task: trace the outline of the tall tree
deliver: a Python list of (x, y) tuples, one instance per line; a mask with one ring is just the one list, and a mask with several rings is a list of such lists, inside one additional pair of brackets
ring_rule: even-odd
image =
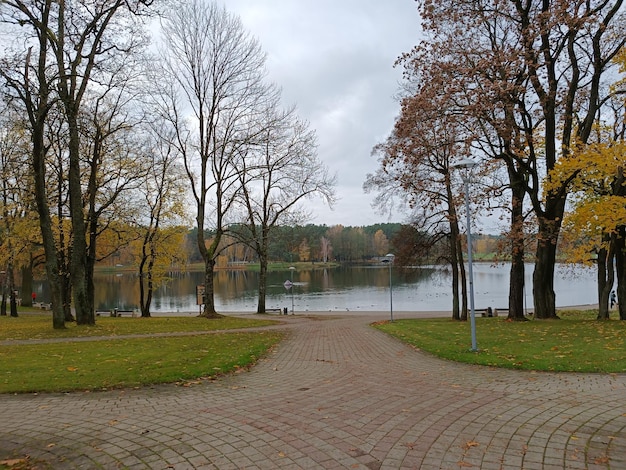
[[(47, 197), (46, 176), (46, 156), (47, 152), (46, 131), (48, 115), (54, 99), (52, 84), (55, 76), (50, 66), (50, 57), (51, 39), (47, 31), (52, 31), (52, 16), (56, 2), (48, 0), (35, 4), (19, 1), (5, 1), (1, 11), (3, 24), (14, 29), (17, 37), (30, 33), (27, 49), (23, 50), (22, 44), (7, 48), (0, 71), (9, 88), (8, 93), (11, 98), (15, 98), (17, 109), (21, 105), (28, 118), (30, 136), (32, 144), (32, 157), (31, 162), (34, 182), (35, 198), (45, 254), (45, 266), (47, 278), (50, 284), (53, 327), (57, 329), (65, 328), (65, 319), (61, 289), (62, 276), (60, 272), (50, 210)], [(24, 33), (23, 26), (30, 26), (30, 32)]]
[[(241, 202), (245, 208), (246, 229), (243, 233), (243, 239), (254, 249), (260, 261), (259, 291), (257, 313), (265, 313), (269, 243), (270, 237), (275, 228), (281, 224), (303, 222), (308, 216), (301, 203), (305, 200), (317, 196), (323, 198), (329, 205), (333, 204), (335, 179), (317, 157), (315, 133), (309, 129), (307, 123), (298, 119), (293, 110), (276, 113), (271, 110), (267, 120), (268, 125), (257, 137), (257, 144), (247, 154), (243, 155), (240, 164)], [(305, 238), (301, 243), (299, 249), (301, 262), (309, 259), (310, 248)]]
[[(169, 77), (170, 88), (163, 93), (164, 117), (169, 118), (177, 132), (176, 143), (183, 158), (195, 205), (198, 247), (205, 265), (205, 301), (203, 315), (207, 317), (217, 316), (214, 299), (214, 270), (229, 223), (228, 213), (232, 210), (240, 181), (238, 163), (239, 156), (245, 154), (253, 133), (258, 129), (256, 125), (268, 103), (276, 102), (276, 89), (265, 84), (265, 56), (258, 42), (244, 29), (240, 19), (212, 1), (190, 0), (175, 2), (163, 27), (165, 75)], [(205, 232), (211, 230), (212, 237), (208, 240)]]
[[(567, 228), (567, 236), (575, 241), (568, 252), (571, 261), (588, 264), (592, 261), (592, 254), (596, 253), (596, 260), (598, 272), (598, 290), (599, 318), (604, 319), (609, 318), (609, 297), (614, 284), (613, 270), (617, 269), (617, 286), (619, 315), (621, 320), (626, 320), (626, 292), (626, 254), (624, 238), (626, 234), (626, 183), (624, 157), (626, 150), (622, 123), (620, 133), (610, 135), (596, 143), (583, 146), (575, 150), (570, 158), (560, 161), (550, 174), (550, 179), (545, 185), (549, 188), (562, 184), (563, 179), (569, 179), (570, 191), (574, 193), (573, 209), (567, 216), (564, 223)], [(572, 179), (571, 174), (577, 175)]]
[(64, 110), (64, 116), (67, 123), (69, 164), (68, 174), (70, 211), (72, 223), (71, 278), (73, 290), (73, 299), (78, 324), (95, 324), (95, 312), (93, 308), (93, 293), (89, 287), (90, 255), (87, 242), (87, 227), (83, 202), (84, 195), (81, 166), (81, 146), (80, 117), (84, 99), (92, 82), (92, 73), (102, 71), (104, 62), (111, 61), (122, 50), (126, 55), (143, 43), (143, 37), (132, 25), (132, 15), (149, 4), (152, 0), (111, 0), (103, 2), (88, 0), (69, 2), (62, 0), (58, 2), (56, 23), (53, 27), (51, 45), (55, 55), (57, 71), (57, 91)]
[[(456, 191), (453, 186), (452, 164), (464, 154), (463, 141), (465, 134), (454, 114), (443, 109), (439, 100), (441, 95), (435, 87), (431, 87), (429, 80), (416, 84), (415, 94), (403, 98), (401, 113), (391, 134), (384, 143), (379, 144), (373, 151), (379, 155), (380, 167), (375, 174), (369, 174), (363, 188), (367, 191), (377, 189), (379, 193), (374, 203), (380, 208), (388, 207), (395, 197), (406, 202), (413, 210), (412, 219), (416, 229), (449, 237), (449, 255), (447, 259), (452, 271), (452, 317), (458, 320), (467, 318), (467, 290), (457, 209)], [(461, 297), (458, 293), (461, 285)]]
[[(94, 272), (95, 264), (116, 251), (122, 245), (128, 242), (129, 237), (119, 234), (119, 244), (114, 244), (108, 252), (99, 249), (99, 239), (102, 234), (125, 222), (135, 221), (138, 210), (137, 204), (128, 204), (128, 200), (123, 197), (128, 193), (132, 193), (141, 186), (153, 163), (150, 154), (149, 133), (139, 123), (144, 117), (140, 112), (138, 116), (130, 110), (138, 105), (134, 94), (126, 89), (131, 87), (130, 79), (119, 69), (103, 87), (105, 92), (91, 98), (83, 107), (80, 117), (81, 159), (83, 179), (86, 179), (83, 201), (87, 231), (87, 254), (85, 268), (85, 278), (87, 311), (95, 314), (94, 301), (95, 290), (94, 281)], [(134, 69), (129, 65), (129, 72)], [(128, 62), (124, 61), (120, 66)]]
[[(170, 138), (157, 137), (152, 147), (150, 169), (146, 175), (140, 190), (146, 210), (142, 215), (139, 230), (142, 234), (138, 251), (139, 266), (140, 308), (142, 317), (150, 317), (150, 308), (154, 289), (167, 280), (164, 269), (175, 263), (185, 261), (184, 252), (179, 249), (185, 232), (176, 224), (185, 220), (184, 190), (184, 174), (179, 165), (178, 155)], [(158, 126), (154, 134), (160, 134), (167, 126)]]

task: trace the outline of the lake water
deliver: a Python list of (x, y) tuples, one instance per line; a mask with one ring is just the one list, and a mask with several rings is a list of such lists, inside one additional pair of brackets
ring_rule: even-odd
[[(355, 312), (388, 311), (390, 306), (389, 269), (382, 266), (297, 270), (293, 272), (293, 302), (295, 312), (318, 311)], [(393, 311), (451, 311), (452, 303), (450, 273), (439, 267), (428, 267), (405, 271), (392, 268)], [(257, 302), (258, 273), (239, 270), (217, 272), (215, 280), (216, 288), (215, 298), (217, 310), (221, 312), (255, 313)], [(196, 286), (203, 283), (201, 272), (176, 273), (171, 282), (155, 291), (151, 311), (155, 315), (169, 313), (192, 314), (200, 312), (196, 302)], [(597, 303), (595, 270), (579, 267), (558, 266), (555, 281), (557, 306), (585, 305)], [(96, 286), (96, 308), (100, 310), (138, 308), (139, 289), (137, 275), (124, 273), (120, 274), (97, 274), (95, 278)], [(489, 307), (506, 308), (508, 304), (509, 264), (495, 266), (487, 263), (474, 263), (475, 304), (477, 309)], [(268, 273), (267, 308), (291, 308), (292, 297), (282, 284), (292, 276), (290, 271)], [(532, 309), (532, 264), (526, 267), (526, 306)], [(38, 298), (45, 301), (47, 293), (45, 283), (34, 283)]]

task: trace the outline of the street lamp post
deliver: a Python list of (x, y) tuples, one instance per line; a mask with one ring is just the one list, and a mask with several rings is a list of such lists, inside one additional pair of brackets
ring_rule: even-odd
[(291, 290), (291, 299), (292, 307), (291, 312), (293, 316), (294, 314), (294, 293), (293, 276), (293, 272), (294, 272), (296, 268), (292, 266), (290, 267), (289, 268), (290, 272)]
[(383, 262), (388, 264), (389, 272), (389, 282), (390, 304), (390, 321), (393, 322), (393, 299), (392, 276), (392, 267), (395, 256), (394, 254), (388, 253), (383, 261)]
[(464, 159), (451, 167), (461, 169), (466, 171), (461, 171), (461, 177), (464, 183), (465, 201), (467, 232), (467, 248), (468, 256), (469, 278), (470, 310), (471, 344), (472, 342), (471, 351), (478, 351), (476, 337), (475, 312), (473, 277), (473, 262), (472, 249), (471, 226), (471, 220), (469, 206), (469, 188), (471, 173), (471, 169), (478, 164), (470, 159)]

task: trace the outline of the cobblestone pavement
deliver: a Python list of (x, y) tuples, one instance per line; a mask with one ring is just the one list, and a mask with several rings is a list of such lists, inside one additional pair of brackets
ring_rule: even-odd
[(327, 316), (284, 318), (291, 334), (270, 355), (250, 371), (187, 387), (168, 385), (132, 390), (84, 393), (0, 396), (0, 459), (25, 455), (49, 463), (54, 469), (335, 469), (457, 469), (462, 468), (501, 469), (626, 469), (626, 375), (560, 374), (509, 371), (451, 363), (428, 356), (368, 326), (373, 316)]

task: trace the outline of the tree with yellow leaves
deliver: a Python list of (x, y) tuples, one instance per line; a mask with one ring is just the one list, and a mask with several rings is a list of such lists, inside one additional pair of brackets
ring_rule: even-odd
[(614, 269), (617, 268), (617, 288), (620, 319), (626, 319), (626, 182), (624, 173), (626, 144), (622, 137), (619, 141), (612, 138), (601, 142), (580, 147), (571, 158), (562, 160), (551, 174), (547, 189), (569, 178), (571, 191), (574, 195), (573, 207), (564, 220), (564, 236), (573, 242), (568, 244), (567, 256), (570, 261), (588, 264), (597, 259), (598, 275), (598, 288), (599, 318), (607, 319), (609, 315), (609, 298), (614, 282)]
[[(566, 184), (574, 197), (571, 211), (567, 214), (564, 223), (568, 258), (572, 261), (588, 264), (596, 258), (598, 270), (598, 287), (599, 319), (609, 319), (609, 300), (615, 280), (613, 275), (617, 270), (617, 294), (620, 319), (626, 320), (626, 180), (624, 176), (626, 148), (626, 102), (623, 97), (626, 89), (626, 79), (622, 78), (612, 86), (612, 97), (608, 103), (613, 115), (608, 124), (596, 124), (592, 143), (575, 145), (571, 158), (560, 160), (548, 177), (544, 191), (554, 191)], [(626, 72), (626, 50), (622, 49), (613, 60), (618, 64), (620, 73)]]

